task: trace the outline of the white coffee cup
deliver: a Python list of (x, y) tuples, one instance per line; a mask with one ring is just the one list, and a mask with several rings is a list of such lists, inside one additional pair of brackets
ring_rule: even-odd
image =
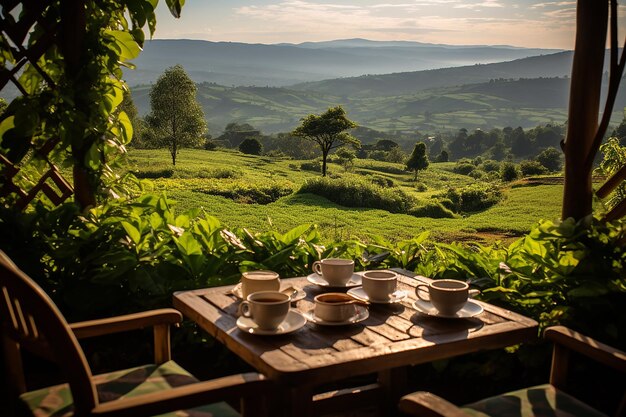
[(312, 266), (314, 272), (321, 276), (332, 286), (344, 286), (351, 278), (354, 272), (354, 261), (350, 259), (332, 258), (327, 258), (320, 261), (315, 261)]
[[(467, 302), (469, 294), (469, 286), (466, 282), (449, 279), (433, 280), (429, 285), (421, 284), (416, 287), (416, 296), (422, 300), (428, 301), (443, 315), (453, 315), (463, 308)], [(421, 292), (429, 292), (429, 298), (425, 298)]]
[(257, 324), (260, 329), (269, 330), (276, 329), (285, 319), (289, 311), (291, 299), (289, 295), (276, 291), (262, 291), (256, 292), (249, 295), (246, 300), (241, 303), (239, 307), (239, 314), (243, 316), (251, 319)]
[(280, 287), (280, 283), (279, 274), (275, 272), (267, 270), (259, 270), (255, 271), (250, 271), (242, 273), (241, 281), (242, 285), (242, 295), (245, 300), (250, 294), (261, 291), (279, 291)]
[(367, 295), (370, 301), (375, 302), (384, 302), (388, 301), (397, 288), (397, 275), (395, 272), (386, 270), (379, 270), (375, 271), (369, 271), (362, 273), (362, 284), (363, 290)]
[(324, 321), (331, 322), (339, 322), (346, 321), (355, 316), (356, 312), (356, 305), (361, 303), (344, 293), (327, 293), (318, 295), (314, 299), (315, 304), (314, 311), (315, 317)]

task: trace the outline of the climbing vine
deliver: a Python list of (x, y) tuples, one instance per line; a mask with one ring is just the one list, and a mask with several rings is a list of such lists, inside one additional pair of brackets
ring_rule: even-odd
[[(15, 179), (25, 185), (36, 180), (48, 163), (72, 169), (75, 202), (82, 208), (96, 205), (99, 198), (124, 191), (119, 177), (113, 169), (118, 156), (123, 153), (133, 134), (131, 122), (125, 112), (116, 110), (128, 88), (123, 79), (122, 67), (133, 68), (132, 60), (138, 56), (144, 43), (146, 26), (151, 37), (156, 29), (155, 9), (159, 0), (55, 0), (42, 5), (36, 2), (24, 1), (10, 10), (6, 7), (1, 11), (6, 33), (13, 36), (3, 37), (0, 43), (0, 63), (3, 75), (7, 74), (26, 57), (29, 61), (14, 75), (16, 84), (23, 94), (10, 103), (0, 118), (0, 151), (12, 164), (21, 168), (20, 178)], [(165, 0), (173, 16), (179, 17), (184, 0)], [(31, 28), (20, 45), (20, 30), (24, 27)]]

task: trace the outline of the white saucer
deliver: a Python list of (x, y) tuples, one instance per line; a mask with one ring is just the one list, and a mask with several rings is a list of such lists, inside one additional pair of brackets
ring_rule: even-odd
[(390, 304), (397, 303), (405, 299), (408, 295), (407, 291), (401, 290), (397, 290), (392, 294), (391, 294), (389, 299), (385, 300), (371, 300), (360, 285), (359, 287), (353, 288), (347, 291), (347, 295), (348, 294), (355, 298), (363, 301), (372, 303), (377, 304)]
[(316, 285), (327, 288), (351, 288), (356, 287), (362, 285), (362, 277), (358, 273), (354, 273), (347, 283), (344, 285), (331, 285), (321, 276), (316, 273), (312, 273), (306, 277), (309, 282)]
[(295, 310), (290, 310), (285, 319), (276, 329), (269, 330), (263, 329), (259, 329), (257, 324), (250, 318), (242, 317), (244, 316), (238, 318), (236, 324), (239, 329), (247, 333), (258, 335), (279, 335), (286, 334), (297, 331), (306, 324), (307, 320), (302, 314)]
[(482, 306), (472, 300), (468, 300), (464, 307), (453, 315), (446, 315), (440, 314), (436, 308), (428, 301), (418, 299), (415, 301), (414, 306), (418, 311), (424, 314), (435, 317), (448, 318), (470, 318), (481, 314), (484, 310)]
[(360, 322), (367, 319), (369, 316), (369, 312), (367, 308), (363, 306), (356, 305), (356, 314), (348, 320), (342, 321), (329, 321), (323, 320), (317, 317), (314, 312), (314, 309), (309, 310), (303, 314), (306, 319), (318, 325), (327, 326), (340, 326), (359, 323)]
[[(243, 299), (242, 289), (242, 285), (243, 284), (239, 283), (229, 291), (229, 293), (240, 299)], [(296, 288), (293, 288), (297, 290), (297, 293), (293, 296), (292, 297), (291, 301), (293, 302), (301, 300), (305, 298), (307, 294), (304, 290)]]

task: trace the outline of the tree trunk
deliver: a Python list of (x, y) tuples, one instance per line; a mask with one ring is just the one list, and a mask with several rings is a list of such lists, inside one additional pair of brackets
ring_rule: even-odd
[(175, 140), (174, 139), (172, 145), (171, 149), (171, 153), (173, 165), (175, 166), (176, 162), (177, 148), (177, 144)]
[(327, 166), (327, 162), (328, 150), (322, 150), (323, 154), (322, 171), (322, 176), (325, 177), (326, 175)]
[(565, 155), (565, 182), (562, 212), (562, 219), (571, 218), (579, 220), (592, 213), (592, 202), (593, 194), (591, 180), (592, 167), (585, 167), (585, 162), (589, 156), (598, 126), (598, 118), (605, 52), (609, 4), (608, 0), (577, 0), (577, 21), (576, 40), (571, 81), (567, 133), (564, 147)]
[[(59, 36), (57, 41), (65, 63), (65, 71), (72, 84), (84, 87), (90, 80), (81, 77), (83, 67), (82, 62), (82, 51), (86, 29), (85, 4), (83, 0), (68, 0), (61, 2), (61, 22), (59, 26)], [(81, 146), (72, 146), (72, 153), (74, 162), (73, 169), (73, 181), (75, 201), (82, 210), (96, 205), (95, 189), (97, 185), (90, 180), (90, 173), (85, 164), (85, 155), (92, 142), (83, 136), (82, 140), (76, 140)], [(85, 108), (82, 103), (85, 99), (83, 88), (79, 88), (80, 92), (75, 96), (76, 108)], [(74, 130), (76, 135), (85, 135), (86, 131), (79, 129)]]

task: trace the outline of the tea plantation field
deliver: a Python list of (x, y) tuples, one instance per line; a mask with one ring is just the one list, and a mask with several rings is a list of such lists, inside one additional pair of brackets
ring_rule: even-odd
[[(354, 237), (370, 241), (372, 235), (378, 235), (392, 241), (408, 238), (428, 229), (435, 238), (445, 241), (462, 240), (490, 241), (503, 240), (523, 234), (539, 219), (555, 219), (559, 217), (562, 194), (562, 184), (527, 184), (523, 181), (498, 185), (502, 198), (498, 203), (482, 211), (458, 214), (453, 218), (436, 218), (389, 212), (381, 209), (342, 206), (316, 194), (297, 192), (304, 183), (320, 177), (319, 173), (307, 170), (306, 164), (312, 162), (247, 155), (231, 150), (182, 150), (177, 160), (177, 165), (173, 167), (167, 150), (138, 150), (132, 149), (127, 158), (128, 168), (141, 178), (150, 178), (155, 191), (163, 191), (176, 202), (177, 212), (193, 209), (215, 216), (228, 228), (244, 227), (254, 231), (276, 230), (282, 232), (302, 223), (317, 223), (325, 239), (346, 239)], [(418, 204), (428, 204), (436, 196), (451, 187), (460, 188), (484, 181), (451, 172), (455, 163), (432, 163), (425, 172), (420, 173), (416, 186), (412, 174), (403, 171), (403, 165), (366, 159), (356, 161), (349, 171), (334, 163), (329, 164), (330, 176), (345, 181), (385, 183), (387, 192), (407, 195)]]

